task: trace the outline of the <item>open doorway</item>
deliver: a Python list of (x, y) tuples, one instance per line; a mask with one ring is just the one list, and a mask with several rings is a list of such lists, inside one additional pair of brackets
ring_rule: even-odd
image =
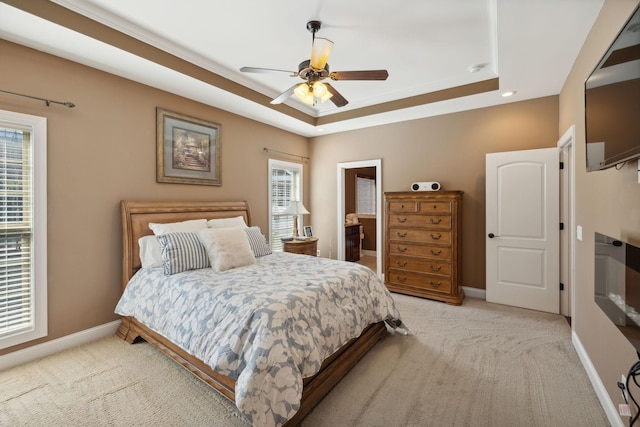
[[(365, 241), (363, 247), (363, 253), (367, 256), (375, 257), (375, 270), (378, 276), (382, 279), (382, 178), (381, 159), (377, 159), (342, 163), (338, 163), (337, 170), (337, 259), (345, 261), (345, 223), (347, 214), (354, 213), (346, 210), (354, 210), (354, 204), (346, 200), (349, 193), (351, 198), (355, 192), (355, 180), (351, 177), (355, 176), (355, 171), (366, 171), (366, 175), (374, 178), (375, 184), (375, 215), (367, 215), (363, 219), (367, 224), (364, 230)], [(367, 241), (367, 234), (370, 235)]]
[(560, 235), (560, 283), (564, 285), (564, 292), (561, 292), (560, 307), (560, 313), (565, 316), (571, 318), (574, 312), (575, 296), (574, 288), (575, 266), (575, 244), (576, 240), (575, 231), (575, 149), (575, 126), (571, 125), (558, 141), (558, 145), (563, 165), (560, 182), (560, 220), (564, 225), (564, 230)]

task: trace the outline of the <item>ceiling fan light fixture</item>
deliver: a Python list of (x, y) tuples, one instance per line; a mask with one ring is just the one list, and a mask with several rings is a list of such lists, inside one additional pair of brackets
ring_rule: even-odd
[(300, 83), (296, 88), (293, 93), (304, 103), (310, 105), (315, 105), (315, 100), (313, 94), (312, 88), (306, 83)]
[(327, 88), (326, 85), (319, 81), (317, 81), (313, 83), (313, 96), (320, 99), (321, 102), (324, 102), (330, 99), (333, 95)]
[(311, 67), (317, 70), (323, 70), (328, 61), (331, 51), (334, 43), (328, 39), (322, 38), (314, 38), (312, 46), (312, 50), (311, 54), (310, 63)]
[(328, 89), (322, 82), (317, 81), (312, 84), (308, 83), (301, 83), (294, 89), (294, 93), (302, 102), (306, 104), (315, 106), (318, 102), (322, 103), (330, 99), (333, 95)]
[(312, 35), (312, 46), (310, 59), (300, 62), (297, 71), (289, 71), (269, 68), (241, 67), (239, 71), (251, 73), (276, 72), (287, 72), (293, 77), (301, 78), (304, 82), (290, 87), (272, 100), (271, 104), (280, 104), (293, 95), (306, 104), (314, 106), (319, 103), (323, 103), (330, 99), (336, 107), (344, 107), (349, 103), (330, 83), (318, 83), (329, 78), (333, 81), (343, 80), (382, 81), (388, 78), (388, 70), (367, 70), (330, 72), (328, 61), (334, 43), (328, 39), (316, 37), (316, 33), (321, 29), (321, 21), (309, 21), (306, 28)]

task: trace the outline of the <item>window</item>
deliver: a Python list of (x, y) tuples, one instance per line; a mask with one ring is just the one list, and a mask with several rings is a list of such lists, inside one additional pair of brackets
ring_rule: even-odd
[(376, 184), (374, 179), (368, 177), (356, 176), (356, 213), (359, 215), (376, 215)]
[(0, 348), (5, 348), (42, 337), (47, 335), (46, 251), (46, 118), (37, 117), (0, 110)]
[[(283, 247), (281, 240), (284, 237), (291, 237), (293, 234), (293, 216), (289, 215), (280, 215), (287, 207), (292, 200), (302, 200), (302, 165), (300, 164), (269, 159), (269, 220), (270, 224), (269, 237), (272, 251), (282, 251)], [(298, 229), (302, 230), (302, 216), (298, 214)]]

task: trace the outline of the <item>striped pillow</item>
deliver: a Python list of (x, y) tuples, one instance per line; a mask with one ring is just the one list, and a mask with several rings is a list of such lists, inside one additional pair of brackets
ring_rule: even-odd
[(160, 245), (163, 261), (164, 275), (171, 275), (185, 271), (206, 268), (210, 266), (208, 255), (197, 234), (193, 232), (175, 232), (156, 236)]
[(272, 252), (266, 240), (265, 236), (261, 233), (261, 229), (256, 226), (252, 226), (244, 229), (247, 235), (248, 240), (255, 257), (259, 257), (271, 254)]

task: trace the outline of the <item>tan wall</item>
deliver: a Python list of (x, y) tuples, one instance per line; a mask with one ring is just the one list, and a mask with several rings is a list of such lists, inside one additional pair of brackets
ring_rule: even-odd
[[(77, 108), (69, 109), (0, 93), (0, 109), (47, 117), (48, 121), (48, 290), (49, 336), (30, 345), (66, 335), (118, 319), (113, 312), (120, 290), (121, 249), (119, 205), (120, 199), (161, 200), (248, 200), (253, 223), (268, 232), (267, 196), (268, 162), (262, 147), (309, 156), (307, 139), (251, 120), (43, 53), (0, 40), (0, 53), (3, 65), (0, 69), (1, 89), (75, 103)], [(222, 124), (222, 187), (155, 183), (156, 135), (155, 130), (156, 106)], [(305, 194), (309, 193), (309, 168), (305, 165)], [(25, 346), (3, 349), (3, 354)], [(313, 212), (313, 207), (306, 198), (305, 204)]]
[(594, 302), (594, 231), (628, 241), (636, 245), (640, 245), (640, 185), (637, 181), (637, 162), (630, 162), (619, 170), (612, 169), (595, 172), (585, 172), (584, 82), (622, 27), (637, 4), (637, 0), (606, 0), (600, 13), (577, 59), (560, 95), (560, 112), (559, 129), (561, 133), (575, 123), (576, 137), (575, 143), (576, 169), (576, 224), (583, 227), (583, 240), (576, 243), (575, 312), (573, 316), (574, 329), (614, 403), (622, 403), (621, 393), (615, 384), (638, 358), (633, 348)]
[(311, 171), (312, 189), (311, 202), (315, 210), (311, 220), (323, 256), (336, 257), (335, 243), (337, 238), (336, 219), (336, 169), (338, 163), (382, 158), (382, 192), (408, 191), (411, 183), (417, 181), (439, 181), (444, 190), (464, 190), (463, 214), (463, 286), (485, 289), (485, 153), (549, 147), (556, 146), (558, 137), (558, 96), (552, 96), (533, 100), (371, 128), (313, 138), (311, 145)]

